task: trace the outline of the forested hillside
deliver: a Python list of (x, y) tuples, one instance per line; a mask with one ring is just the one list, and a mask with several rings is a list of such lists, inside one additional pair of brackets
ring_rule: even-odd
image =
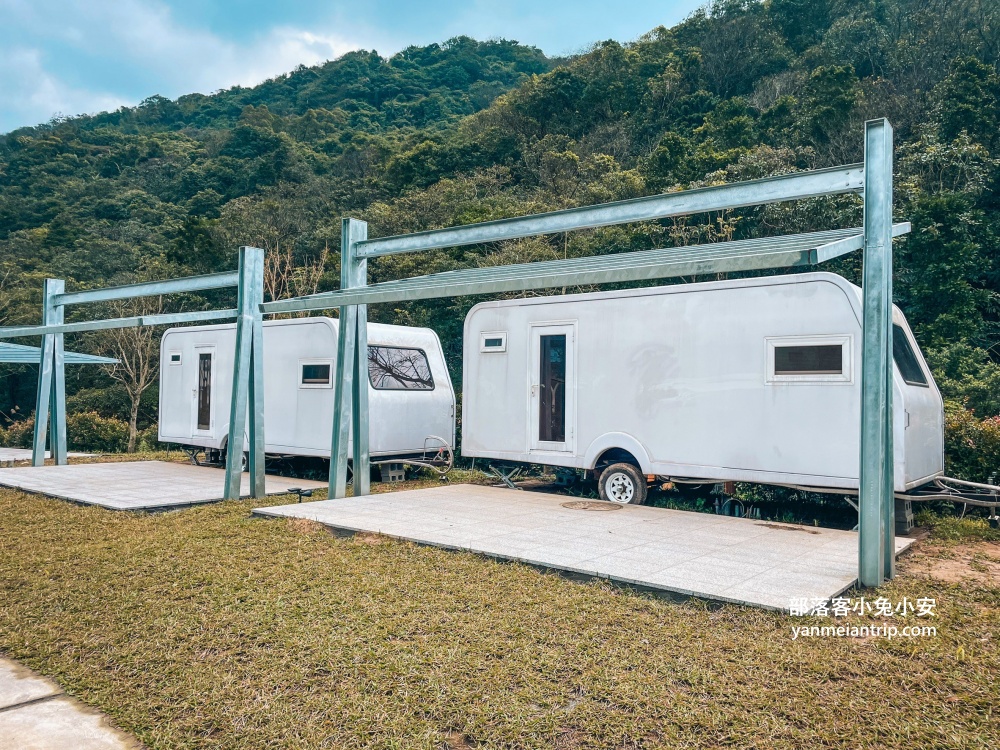
[[(515, 43), (458, 39), (386, 58), (357, 52), (321, 67), (302, 69), (256, 87), (170, 101), (155, 96), (134, 109), (56, 122), (0, 136), (0, 322), (36, 321), (41, 278), (59, 276), (74, 287), (232, 268), (237, 244), (254, 244), (268, 249), (268, 294), (274, 298), (336, 287), (340, 216), (367, 219), (373, 236), (488, 219), (861, 160), (863, 121), (884, 115), (896, 126), (897, 218), (913, 222), (913, 233), (896, 247), (896, 299), (909, 318), (951, 404), (951, 435), (965, 445), (996, 445), (1000, 410), (998, 225), (1000, 189), (1000, 6), (989, 0), (731, 0), (710, 5), (674, 28), (656, 28), (633, 43), (606, 41), (578, 58), (556, 61)], [(369, 267), (374, 280), (458, 267), (599, 253), (859, 224), (861, 204), (852, 196), (525, 241), (382, 259)], [(443, 338), (457, 376), (462, 318), (474, 300), (458, 299), (371, 310), (376, 320), (432, 325)], [(92, 373), (74, 375), (74, 408), (127, 418), (129, 406), (120, 386)], [(956, 455), (955, 472), (989, 480), (997, 457), (985, 449)], [(8, 376), (0, 407), (7, 412), (33, 390)], [(830, 267), (856, 281), (860, 258), (849, 257)], [(68, 342), (80, 350), (105, 347), (97, 337)], [(164, 303), (194, 307), (210, 301), (193, 297)], [(139, 423), (156, 418), (147, 408)]]

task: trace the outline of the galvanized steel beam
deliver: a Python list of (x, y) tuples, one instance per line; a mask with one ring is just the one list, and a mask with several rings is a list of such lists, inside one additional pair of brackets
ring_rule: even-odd
[(262, 370), (254, 366), (263, 360), (253, 354), (255, 339), (262, 340), (262, 334), (258, 335), (261, 325), (260, 306), (263, 300), (263, 250), (251, 247), (240, 247), (239, 254), (238, 313), (236, 327), (236, 337), (225, 477), (225, 498), (235, 500), (241, 497), (242, 463), (247, 425), (248, 407), (252, 387), (254, 403), (250, 407), (252, 453), (249, 461), (251, 473), (250, 492), (252, 497), (264, 497), (263, 448), (263, 405)]
[(52, 325), (8, 327), (0, 328), (0, 339), (14, 338), (54, 334), (73, 333), (101, 330), (195, 322), (224, 319), (236, 317), (238, 310), (230, 309), (161, 314), (78, 322), (65, 324), (61, 323)]
[(262, 498), (266, 495), (265, 479), (264, 384), (264, 374), (262, 316), (260, 306), (263, 302), (264, 253), (262, 249), (255, 258), (254, 280), (252, 289), (254, 298), (248, 305), (253, 314), (251, 358), (248, 382), (248, 398), (250, 411), (249, 438), (249, 464), (251, 497)]
[[(502, 266), (458, 270), (386, 282), (366, 287), (354, 286), (312, 296), (266, 303), (263, 310), (267, 314), (304, 310), (328, 309), (339, 305), (370, 304), (614, 282), (648, 280), (731, 272), (807, 266), (862, 247), (863, 239), (862, 230), (856, 228), (770, 238), (759, 238), (696, 246), (690, 246)], [(902, 224), (895, 229), (900, 234), (908, 229), (908, 225)]]
[[(67, 464), (64, 354), (62, 333), (51, 331), (42, 337), (40, 356), (33, 439), (32, 466), (44, 466), (46, 435), (48, 432), (51, 454), (56, 464)], [(45, 279), (43, 289), (43, 308), (42, 325), (56, 327), (63, 321), (63, 307), (54, 300), (66, 287), (63, 279)]]
[(886, 119), (866, 122), (865, 155), (863, 302), (859, 516), (859, 582), (866, 587), (878, 586), (894, 576), (894, 510), (892, 308), (892, 200), (893, 130)]
[[(370, 494), (370, 441), (368, 351), (367, 308), (366, 304), (358, 304), (356, 315), (355, 353), (354, 363), (352, 428), (353, 434), (353, 495), (357, 497)], [(358, 243), (367, 237), (367, 222), (349, 219), (345, 232), (349, 240), (348, 266), (352, 285), (362, 287), (367, 285), (367, 260), (358, 256), (356, 250)]]
[[(363, 304), (340, 305), (338, 328), (338, 353), (336, 366), (334, 412), (328, 497), (341, 498), (346, 496), (348, 445), (352, 443), (353, 494), (358, 497), (370, 493), (369, 421), (368, 406), (367, 343), (367, 307)], [(367, 223), (354, 219), (343, 219), (342, 224), (341, 247), (341, 286), (345, 289), (366, 286), (367, 260), (357, 257), (356, 247), (367, 235)]]
[[(41, 351), (39, 347), (0, 342), (0, 364), (40, 364), (41, 358)], [(65, 355), (65, 364), (116, 364), (119, 360), (112, 358), (67, 351)]]
[(56, 304), (63, 305), (103, 302), (107, 301), (206, 290), (236, 286), (238, 282), (238, 272), (225, 272), (219, 273), (168, 280), (144, 282), (134, 284), (57, 294)]
[(334, 406), (328, 498), (345, 498), (346, 493), (348, 450), (352, 421), (353, 382), (356, 369), (354, 365), (357, 325), (357, 305), (340, 307), (338, 323), (338, 342), (336, 366)]
[(358, 257), (364, 258), (512, 239), (721, 210), (828, 195), (862, 191), (864, 187), (863, 165), (850, 165), (664, 194), (521, 217), (517, 217), (462, 226), (366, 240), (358, 243)]
[[(864, 243), (864, 234), (858, 234), (839, 241), (832, 242), (814, 250), (811, 257), (811, 263), (818, 264), (850, 252), (863, 249)], [(908, 221), (891, 225), (893, 238), (908, 234), (911, 230), (911, 225)]]

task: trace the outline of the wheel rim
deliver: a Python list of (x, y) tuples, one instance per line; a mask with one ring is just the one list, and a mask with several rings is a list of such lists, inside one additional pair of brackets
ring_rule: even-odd
[(607, 481), (605, 487), (607, 496), (610, 501), (623, 504), (627, 504), (631, 502), (635, 495), (635, 485), (631, 477), (626, 474), (616, 472)]

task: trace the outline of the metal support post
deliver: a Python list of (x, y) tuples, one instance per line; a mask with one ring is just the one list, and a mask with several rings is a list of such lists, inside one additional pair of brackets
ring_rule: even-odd
[[(330, 463), (329, 498), (342, 498), (346, 496), (346, 481), (349, 444), (353, 443), (352, 457), (353, 461), (354, 496), (368, 495), (370, 466), (369, 455), (367, 350), (367, 312), (365, 304), (339, 307), (338, 337), (333, 424)], [(353, 219), (343, 219), (342, 224), (341, 253), (341, 289), (367, 285), (367, 260), (357, 257), (357, 243), (367, 238), (367, 223)]]
[(860, 449), (859, 579), (863, 586), (877, 586), (894, 575), (894, 492), (892, 373), (892, 194), (893, 130), (886, 119), (866, 122), (865, 152), (863, 305), (862, 388)]
[(353, 366), (355, 351), (357, 326), (356, 322), (357, 306), (346, 306), (339, 308), (338, 331), (338, 343), (335, 378), (335, 390), (328, 498), (346, 498), (346, 490), (348, 450), (352, 420), (351, 416), (354, 374), (357, 369)]
[[(352, 414), (353, 448), (353, 493), (355, 497), (368, 495), (370, 491), (369, 393), (367, 315), (367, 305), (357, 305), (356, 323), (355, 370), (353, 381), (353, 410)], [(367, 222), (349, 219), (345, 223), (344, 229), (349, 239), (351, 287), (362, 287), (367, 285), (367, 259), (358, 257), (356, 243), (367, 239)]]
[[(50, 433), (50, 447), (55, 464), (67, 464), (65, 391), (64, 346), (62, 333), (43, 334), (40, 357), (33, 442), (32, 466), (44, 466), (46, 432)], [(65, 281), (60, 279), (46, 279), (43, 288), (43, 325), (58, 325), (64, 322), (64, 307), (56, 301), (55, 296), (64, 293)], [(48, 418), (51, 409), (51, 424)]]
[(248, 398), (249, 402), (249, 464), (251, 496), (255, 498), (262, 498), (266, 496), (265, 481), (264, 385), (263, 338), (261, 306), (263, 299), (264, 251), (259, 250), (255, 258), (254, 285), (254, 301), (251, 305), (253, 311), (252, 336)]
[(234, 368), (227, 450), (225, 499), (240, 499), (243, 453), (249, 402), (251, 403), (250, 415), (250, 456), (249, 467), (251, 471), (250, 492), (252, 497), (264, 497), (263, 452), (263, 390), (260, 345), (255, 355), (255, 345), (262, 341), (261, 313), (260, 306), (263, 301), (263, 250), (251, 247), (241, 247), (239, 251), (239, 277)]

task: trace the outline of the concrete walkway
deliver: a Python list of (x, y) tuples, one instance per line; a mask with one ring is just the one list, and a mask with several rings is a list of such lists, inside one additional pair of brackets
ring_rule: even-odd
[(0, 658), (0, 750), (136, 750), (142, 746), (129, 736), (112, 727), (105, 716), (63, 693), (60, 687), (11, 660)]
[[(222, 501), (226, 474), (222, 469), (189, 464), (157, 461), (128, 461), (4, 469), (0, 469), (0, 485), (83, 504), (96, 505), (113, 510), (156, 511), (175, 509), (192, 505)], [(323, 489), (328, 485), (324, 482), (269, 475), (265, 478), (266, 494), (287, 494), (290, 488)], [(250, 493), (249, 474), (244, 472), (241, 483), (241, 496), (247, 497)]]

